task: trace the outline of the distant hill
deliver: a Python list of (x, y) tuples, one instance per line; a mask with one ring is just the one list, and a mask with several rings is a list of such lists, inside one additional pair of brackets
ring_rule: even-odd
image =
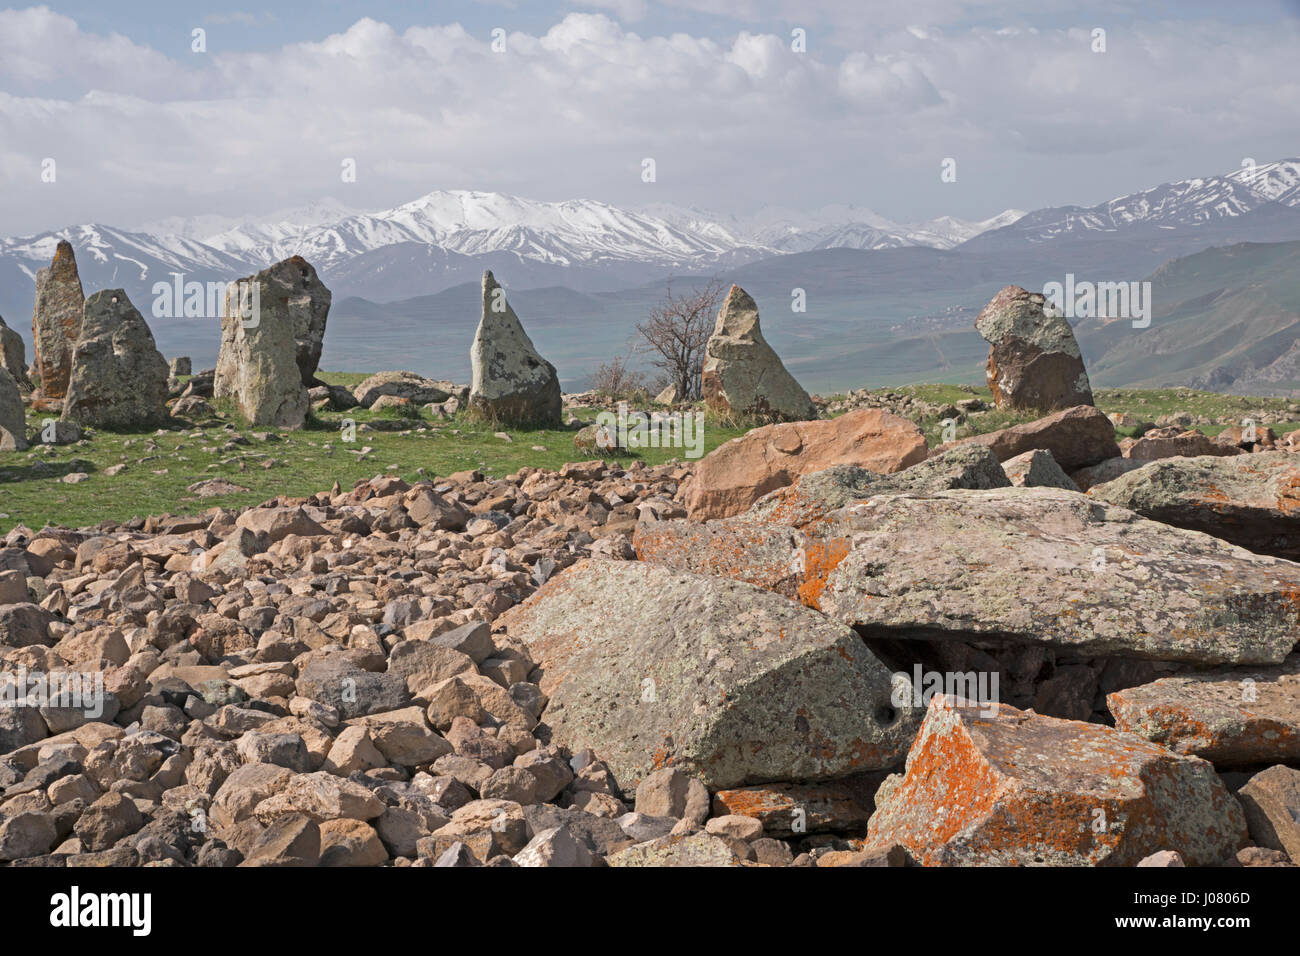
[(1244, 243), (1205, 251), (1168, 262), (1152, 273), (1153, 320), (1149, 329), (1136, 330), (1126, 321), (1085, 320), (1075, 328), (1094, 384), (1154, 387), (1178, 385), (1244, 394), (1300, 394), (1300, 242), (1268, 244)]

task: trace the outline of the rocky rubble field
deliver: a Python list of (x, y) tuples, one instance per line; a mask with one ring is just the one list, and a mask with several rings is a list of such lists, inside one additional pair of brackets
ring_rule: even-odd
[[(253, 503), (222, 501), (233, 476), (278, 468), (264, 447), (304, 461), (334, 450), (309, 440), (311, 415), (366, 414), (366, 441), (400, 434), (416, 459), (475, 419), (477, 442), (513, 447), (515, 434), (559, 433), (565, 406), (556, 369), (537, 352), (488, 272), (468, 388), (386, 371), (347, 388), (316, 377), (330, 296), (307, 262), (294, 257), (240, 282), (264, 304), (251, 324), (228, 295), (218, 369), (185, 380), (159, 356), (143, 319), (119, 289), (83, 297), (69, 246), (37, 280), (38, 359), (28, 371), (10, 335), (0, 376), (0, 437), (9, 453), (45, 463), (52, 447), (164, 422), (133, 464), (193, 469), (196, 450), (215, 459), (185, 501), (161, 495), (150, 517), (10, 528), (0, 546), (0, 865), (45, 867), (122, 866), (1291, 866), (1300, 846), (1300, 458), (1274, 407), (1253, 407), (1212, 433), (1192, 427), (1202, 416), (1154, 395), (1149, 415), (1099, 410), (1069, 325), (1026, 289), (1004, 288), (975, 322), (990, 344), (987, 394), (921, 405), (920, 390), (815, 402), (762, 337), (755, 300), (732, 286), (704, 352), (702, 400), (716, 420), (745, 423), (698, 462), (602, 461), (595, 437), (577, 462), (536, 445), (505, 474), (434, 466), (370, 477), (369, 445), (355, 451), (356, 483)], [(58, 411), (50, 437), (29, 438), (26, 415)], [(164, 446), (178, 415), (209, 421)]]

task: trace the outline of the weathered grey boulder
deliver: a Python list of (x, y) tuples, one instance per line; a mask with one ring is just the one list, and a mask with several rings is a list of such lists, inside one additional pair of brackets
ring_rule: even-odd
[(409, 371), (384, 371), (368, 377), (353, 390), (353, 395), (360, 406), (370, 408), (381, 396), (393, 396), (407, 400), (417, 405), (443, 402), (454, 394), (456, 387), (452, 382), (431, 380)]
[(1300, 561), (1300, 464), (1293, 453), (1263, 452), (1232, 457), (1204, 456), (1189, 458), (1170, 458), (1156, 461), (1089, 489), (1090, 496), (1176, 526), (1208, 533), (1258, 553)]
[(795, 598), (875, 638), (994, 640), (1053, 645), (1089, 655), (1109, 654), (1170, 661), (1255, 664), (1280, 662), (1294, 645), (1300, 620), (1300, 565), (1254, 554), (1207, 535), (1174, 528), (1065, 490), (1045, 488), (1003, 488), (870, 497), (835, 512), (805, 529), (737, 520), (706, 522), (667, 521), (638, 526), (635, 544), (642, 561), (743, 580)]
[(61, 418), (79, 425), (121, 430), (155, 427), (167, 421), (168, 365), (156, 346), (148, 326), (122, 289), (96, 292), (86, 302), (80, 336), (73, 354), (72, 369)]
[(990, 345), (986, 368), (986, 380), (998, 408), (1052, 411), (1093, 404), (1093, 395), (1078, 345), (1068, 321), (1063, 316), (1044, 310), (1045, 296), (1011, 285), (1001, 290), (976, 318), (975, 328)]
[(1001, 705), (975, 705), (939, 694), (932, 699), (923, 725), (908, 755), (905, 774), (885, 782), (876, 798), (877, 810), (870, 820), (866, 850), (902, 845), (923, 865), (1133, 866), (1160, 849), (1175, 849), (1190, 865), (1217, 865), (1248, 841), (1243, 811), (1207, 761), (1175, 754), (1140, 737), (1095, 724), (1051, 718)]
[(1011, 484), (1020, 487), (1053, 487), (1079, 492), (1079, 487), (1061, 468), (1050, 451), (1043, 449), (1036, 449), (1014, 457), (1002, 463), (1002, 467)]
[(25, 450), (28, 446), (26, 435), (25, 411), (18, 385), (5, 369), (0, 368), (0, 451), (9, 450)]
[(299, 360), (298, 338), (300, 328), (305, 328), (318, 300), (312, 295), (322, 289), (312, 272), (293, 267), (294, 259), (232, 284), (227, 290), (222, 325), (222, 339), (213, 385), (215, 398), (233, 403), (238, 413), (251, 425), (266, 425), (282, 428), (301, 428), (308, 410), (309, 400)]
[(1119, 729), (1143, 736), (1178, 753), (1196, 755), (1220, 765), (1239, 766), (1264, 763), (1300, 761), (1300, 655), (1292, 655), (1279, 667), (1223, 670), (1161, 678), (1151, 683), (1119, 690), (1107, 696), (1107, 705)]
[(733, 285), (718, 315), (714, 330), (706, 345), (702, 374), (702, 395), (708, 405), (720, 414), (765, 424), (777, 422), (810, 420), (818, 418), (818, 412), (809, 395), (786, 369), (778, 356), (761, 334), (757, 304), (742, 288)]
[(741, 583), (687, 574), (639, 562), (582, 560), (497, 620), (513, 638), (525, 641), (542, 670), (541, 688), (550, 698), (541, 720), (550, 726), (554, 742), (575, 752), (590, 747), (608, 764), (625, 793), (659, 767), (676, 766), (714, 788), (774, 780), (824, 780), (898, 763), (917, 728), (918, 708), (894, 706), (891, 675), (852, 631), (781, 598)]
[(485, 271), (482, 282), (482, 316), (471, 347), (472, 382), (468, 403), (472, 413), (488, 420), (508, 424), (530, 424), (555, 427), (561, 423), (562, 398), (558, 377), (554, 366), (539, 354), (506, 299), (504, 292), (490, 271)]
[(38, 271), (36, 279), (36, 294), (33, 318), (34, 356), (39, 372), (41, 397), (45, 400), (61, 400), (66, 393), (72, 369), (72, 355), (79, 336), (83, 317), (85, 300), (77, 269), (73, 247), (65, 239), (58, 243), (51, 265)]
[(0, 316), (0, 368), (8, 372), (21, 392), (30, 392), (34, 387), (28, 376), (24, 341), (18, 332), (8, 327)]

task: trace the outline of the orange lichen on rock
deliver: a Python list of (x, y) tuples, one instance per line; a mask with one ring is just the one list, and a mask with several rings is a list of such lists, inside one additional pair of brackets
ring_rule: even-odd
[(844, 538), (831, 538), (810, 543), (804, 551), (805, 567), (803, 582), (798, 587), (799, 599), (807, 606), (820, 611), (820, 599), (830, 575), (851, 551), (851, 542)]

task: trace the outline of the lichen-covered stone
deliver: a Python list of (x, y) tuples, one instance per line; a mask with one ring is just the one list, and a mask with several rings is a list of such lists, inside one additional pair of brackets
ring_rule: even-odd
[(1239, 766), (1262, 763), (1300, 761), (1300, 655), (1291, 655), (1280, 667), (1226, 670), (1162, 678), (1151, 683), (1116, 691), (1107, 696), (1107, 704), (1119, 729), (1138, 734), (1179, 753), (1200, 756), (1218, 765)]
[(8, 372), (21, 392), (30, 392), (34, 387), (28, 376), (24, 341), (18, 332), (8, 327), (0, 316), (0, 369)]
[(1142, 738), (1096, 724), (1045, 717), (1001, 704), (992, 709), (938, 694), (932, 699), (921, 730), (909, 753), (904, 776), (883, 791), (868, 830), (867, 850), (900, 844), (925, 865), (1132, 866), (1159, 850), (1174, 849), (1191, 865), (1215, 865), (1234, 854), (1248, 839), (1242, 810), (1206, 760), (1177, 755)]
[(1206, 532), (1258, 553), (1300, 561), (1300, 463), (1288, 452), (1263, 452), (1231, 457), (1205, 456), (1159, 460), (1090, 489), (1090, 496), (1179, 527)]
[(0, 368), (0, 450), (25, 450), (28, 446), (26, 435), (25, 411), (18, 385), (5, 369)]
[(215, 398), (233, 402), (239, 414), (251, 425), (266, 425), (282, 428), (299, 428), (304, 424), (310, 401), (299, 361), (298, 335), (310, 328), (320, 284), (310, 266), (297, 256), (243, 280), (228, 287), (222, 323), (222, 340), (213, 384)]
[(551, 727), (553, 742), (574, 752), (591, 747), (610, 767), (624, 792), (661, 767), (676, 766), (712, 787), (730, 787), (775, 780), (817, 781), (890, 766), (901, 760), (920, 717), (913, 707), (895, 707), (891, 700), (892, 676), (851, 630), (777, 596), (737, 582), (682, 573), (637, 562), (584, 560), (546, 584), (536, 595), (499, 618), (511, 638), (524, 641), (542, 670), (541, 689), (550, 699), (541, 719)]
[(1045, 297), (1016, 286), (1007, 286), (1000, 291), (978, 315), (975, 322), (976, 331), (991, 344), (986, 366), (986, 380), (998, 408), (1051, 411), (1093, 404), (1093, 395), (1080, 351), (1068, 321), (1062, 316), (1045, 310)]
[(473, 413), (489, 420), (505, 424), (560, 425), (563, 400), (555, 367), (539, 354), (507, 300), (503, 290), (490, 271), (485, 271), (482, 282), (482, 316), (471, 347), (472, 380), (468, 404)]
[(757, 501), (742, 517), (761, 522), (790, 525), (801, 528), (850, 503), (874, 495), (904, 493), (924, 493), (953, 489), (984, 489), (1010, 486), (1010, 481), (994, 454), (986, 447), (972, 445), (955, 447), (936, 453), (927, 459), (892, 474), (878, 474), (856, 465), (838, 465), (823, 471), (803, 474), (791, 485), (770, 493)]
[(148, 325), (122, 289), (99, 291), (86, 300), (83, 321), (72, 359), (72, 370), (63, 405), (62, 419), (79, 425), (121, 430), (151, 428), (167, 422), (168, 364), (157, 348)]
[(717, 413), (746, 421), (767, 423), (816, 419), (819, 412), (810, 397), (783, 365), (779, 357), (762, 335), (757, 304), (742, 288), (733, 285), (719, 312), (713, 333), (706, 344), (701, 383), (702, 395), (706, 403)]

